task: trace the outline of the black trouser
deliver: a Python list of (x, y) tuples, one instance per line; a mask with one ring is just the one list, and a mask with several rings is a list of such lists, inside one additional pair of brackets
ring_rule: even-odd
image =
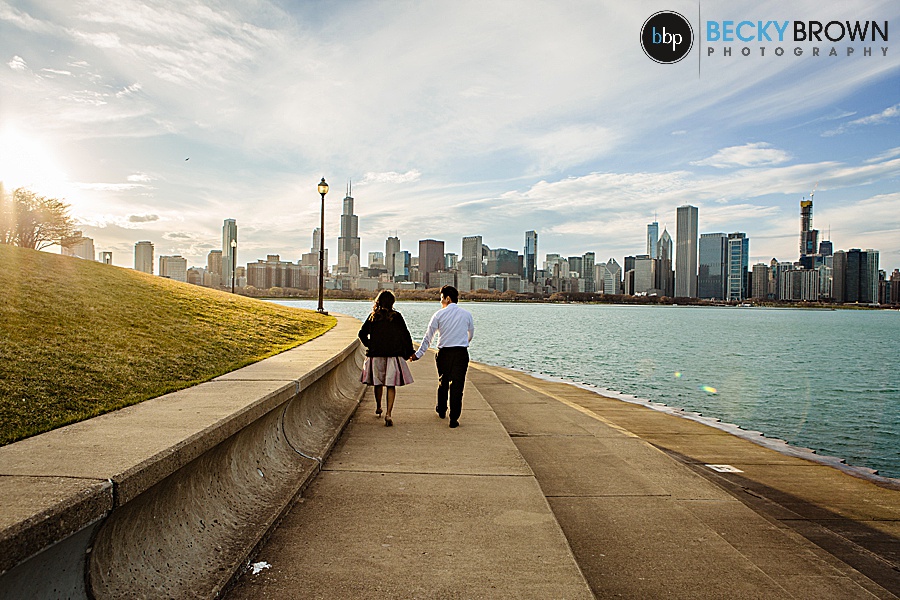
[(448, 394), (449, 396), (449, 417), (451, 421), (458, 421), (461, 413), (463, 391), (469, 359), (467, 347), (445, 347), (439, 349), (436, 362), (439, 379), (439, 386), (437, 392), (437, 410), (442, 413), (448, 409)]

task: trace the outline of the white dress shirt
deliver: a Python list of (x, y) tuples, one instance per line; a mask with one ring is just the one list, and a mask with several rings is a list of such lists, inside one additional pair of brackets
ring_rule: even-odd
[(417, 359), (422, 357), (427, 350), (435, 334), (439, 335), (437, 348), (454, 347), (468, 347), (474, 333), (474, 321), (470, 312), (461, 308), (455, 303), (451, 302), (449, 305), (437, 311), (432, 317), (420, 346), (415, 355)]

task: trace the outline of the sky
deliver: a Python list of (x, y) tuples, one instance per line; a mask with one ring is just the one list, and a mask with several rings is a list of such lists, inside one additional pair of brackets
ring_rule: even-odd
[[(316, 185), (324, 176), (332, 188), (326, 198), (326, 241), (335, 258), (342, 200), (351, 182), (365, 265), (368, 252), (382, 251), (390, 234), (415, 256), (420, 238), (445, 240), (445, 251), (460, 254), (462, 236), (481, 235), (486, 246), (523, 251), (525, 230), (538, 231), (540, 259), (547, 253), (575, 256), (595, 251), (598, 262), (646, 253), (646, 226), (655, 220), (675, 238), (677, 206), (698, 206), (700, 233), (745, 232), (750, 240), (750, 263), (798, 260), (801, 201), (814, 193), (813, 226), (838, 249), (877, 249), (882, 270), (900, 269), (900, 4), (894, 0), (663, 1), (303, 1), (223, 0), (218, 2), (53, 0), (0, 2), (0, 180), (8, 191), (20, 186), (66, 201), (80, 229), (119, 266), (132, 267), (136, 241), (151, 240), (157, 255), (183, 255), (191, 266), (205, 266), (208, 251), (221, 248), (223, 220), (237, 219), (239, 264), (275, 255), (293, 262), (310, 249), (321, 211)], [(712, 41), (708, 23), (752, 21), (887, 22), (888, 41), (794, 41), (792, 24), (783, 41)], [(654, 63), (643, 51), (639, 37), (644, 22), (658, 11), (676, 11), (692, 22), (693, 44), (686, 58), (675, 64)]]

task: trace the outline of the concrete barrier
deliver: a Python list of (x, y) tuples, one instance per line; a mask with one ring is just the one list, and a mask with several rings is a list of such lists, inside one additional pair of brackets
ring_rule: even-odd
[(339, 315), (337, 326), (326, 334), (295, 349), (203, 384), (0, 448), (0, 598), (34, 598), (213, 597), (220, 593), (315, 474), (355, 409), (365, 388), (358, 380), (364, 354), (356, 336), (359, 322)]

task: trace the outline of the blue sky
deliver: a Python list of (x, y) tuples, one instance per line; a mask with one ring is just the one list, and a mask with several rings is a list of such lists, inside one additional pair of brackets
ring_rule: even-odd
[[(889, 34), (900, 37), (900, 5), (895, 1), (744, 2), (740, 1), (316, 2), (87, 2), (0, 2), (0, 175), (7, 189), (21, 185), (64, 199), (98, 251), (112, 250), (115, 264), (132, 267), (134, 242), (153, 240), (157, 255), (180, 254), (202, 266), (209, 249), (220, 248), (223, 219), (238, 220), (240, 263), (275, 254), (293, 262), (308, 250), (319, 218), (318, 180), (324, 176), (330, 184), (325, 235), (335, 257), (341, 200), (351, 179), (364, 252), (383, 251), (386, 236), (398, 234), (403, 248), (416, 253), (419, 238), (443, 239), (448, 252), (458, 252), (464, 235), (482, 235), (487, 245), (522, 250), (525, 230), (539, 231), (539, 252), (578, 255), (592, 250), (600, 261), (644, 252), (646, 224), (655, 219), (675, 237), (675, 210), (684, 203), (699, 206), (700, 232), (747, 232), (752, 261), (796, 260), (799, 246), (799, 201), (815, 187), (814, 225), (840, 249), (875, 248), (888, 272), (900, 264), (900, 42), (765, 42), (724, 44), (702, 40), (708, 20), (872, 20), (889, 23)], [(696, 39), (690, 54), (674, 66), (654, 63), (643, 52), (638, 39), (643, 21), (659, 10), (675, 10), (692, 20)]]

